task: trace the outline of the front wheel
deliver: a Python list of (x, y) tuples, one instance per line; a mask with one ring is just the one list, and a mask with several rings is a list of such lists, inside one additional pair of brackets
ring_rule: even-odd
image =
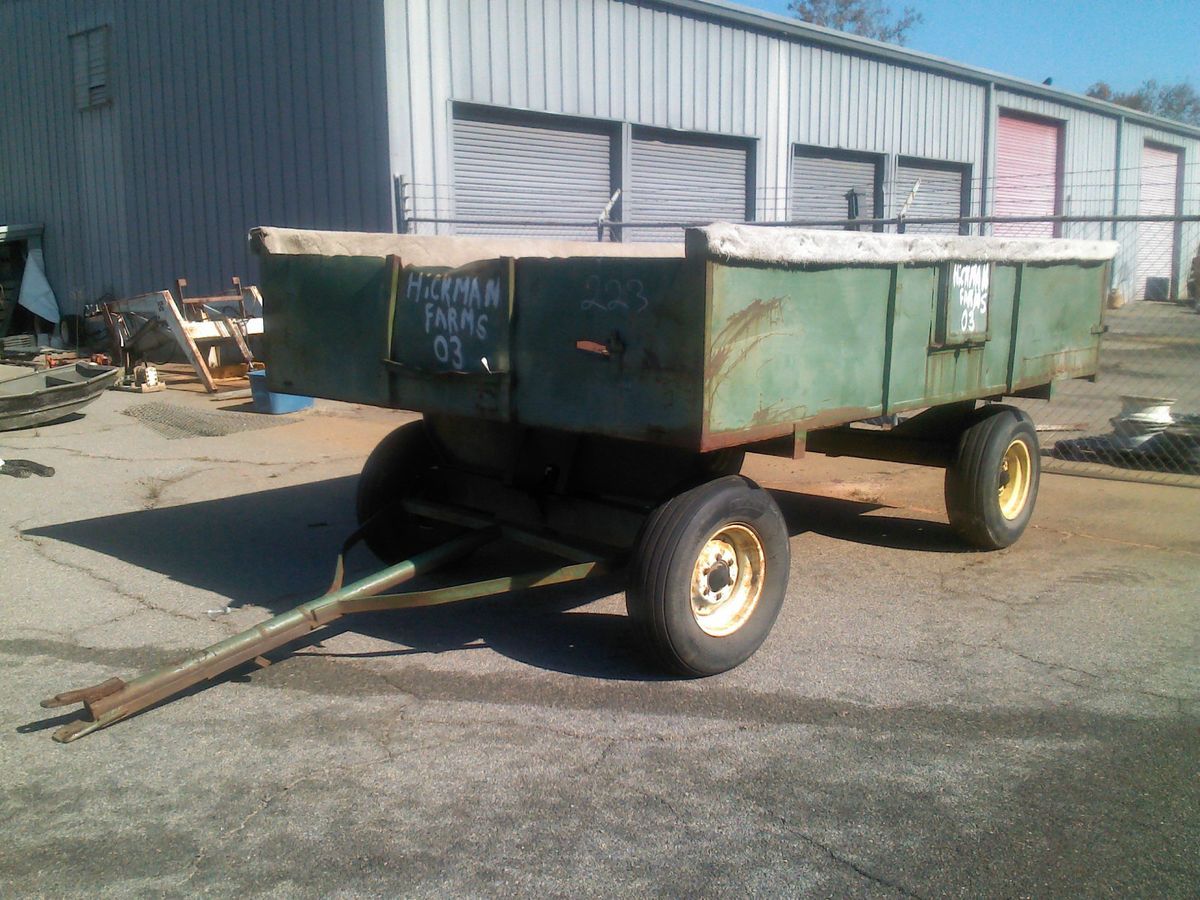
[(634, 549), (626, 595), (627, 610), (651, 651), (668, 670), (689, 677), (712, 675), (732, 668), (747, 660), (762, 644), (779, 614), (786, 590), (790, 561), (788, 533), (782, 514), (769, 494), (747, 479), (733, 475), (710, 481), (674, 497), (650, 514)]
[(369, 456), (359, 477), (356, 496), (356, 516), (359, 527), (372, 523), (364, 537), (368, 546), (382, 562), (391, 565), (453, 537), (458, 531), (451, 526), (416, 518), (404, 510), (402, 503), (407, 498), (437, 494), (434, 469), (437, 463), (437, 453), (423, 420), (403, 424), (385, 437)]
[(961, 433), (952, 462), (946, 471), (945, 484), (946, 505), (951, 526), (969, 543), (981, 549), (1000, 549), (1011, 545), (1022, 535), (1032, 516), (1040, 479), (1040, 455), (1035, 427), (1027, 415), (1015, 407), (997, 406), (981, 410), (985, 417), (976, 421)]

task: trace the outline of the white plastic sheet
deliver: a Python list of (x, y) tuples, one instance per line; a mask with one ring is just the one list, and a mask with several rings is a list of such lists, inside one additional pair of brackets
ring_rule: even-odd
[(41, 249), (32, 248), (28, 251), (18, 300), (19, 304), (42, 318), (56, 324), (60, 322), (61, 317), (57, 300), (44, 274), (44, 261)]

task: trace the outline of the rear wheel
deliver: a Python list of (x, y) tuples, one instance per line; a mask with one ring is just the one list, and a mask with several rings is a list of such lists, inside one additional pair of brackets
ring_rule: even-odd
[(363, 540), (382, 562), (393, 564), (447, 540), (458, 531), (451, 526), (417, 518), (403, 508), (402, 501), (411, 497), (436, 495), (438, 454), (423, 421), (416, 421), (400, 426), (381, 441), (368, 457), (359, 479), (356, 496), (356, 515), (359, 526), (372, 522)]
[(762, 644), (778, 616), (786, 590), (790, 558), (787, 527), (772, 497), (748, 479), (731, 475), (702, 484), (667, 501), (650, 515), (634, 550), (626, 593), (627, 609), (650, 650), (668, 670), (688, 677), (711, 675), (730, 669), (747, 660)]
[(1012, 545), (1023, 533), (1032, 516), (1040, 480), (1040, 457), (1035, 427), (1027, 415), (1014, 407), (996, 406), (980, 410), (984, 416), (966, 428), (960, 436), (954, 457), (946, 472), (945, 485), (946, 504), (951, 525), (967, 542), (982, 549), (998, 549)]

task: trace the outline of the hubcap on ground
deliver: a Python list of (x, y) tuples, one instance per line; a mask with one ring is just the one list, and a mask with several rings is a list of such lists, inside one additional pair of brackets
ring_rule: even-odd
[(1010, 443), (1003, 456), (999, 476), (998, 496), (1000, 511), (1007, 520), (1015, 519), (1024, 509), (1028, 499), (1030, 489), (1032, 472), (1032, 462), (1028, 445), (1019, 437)]
[(743, 524), (731, 524), (722, 527), (707, 540), (697, 558), (692, 576), (691, 606), (694, 618), (700, 628), (709, 635), (719, 637), (731, 634), (739, 629), (751, 615), (761, 595), (765, 568), (765, 552), (756, 532)]

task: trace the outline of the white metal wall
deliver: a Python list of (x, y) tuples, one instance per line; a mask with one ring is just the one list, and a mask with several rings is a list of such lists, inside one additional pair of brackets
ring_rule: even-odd
[[(1122, 128), (1120, 211), (1125, 214), (1137, 214), (1141, 204), (1139, 172), (1143, 164), (1143, 155), (1147, 142), (1181, 151), (1180, 175), (1183, 185), (1183, 211), (1195, 213), (1200, 211), (1200, 141), (1184, 139), (1173, 133), (1126, 121)], [(1141, 286), (1138, 275), (1139, 227), (1133, 224), (1124, 224), (1118, 228), (1118, 239), (1122, 242), (1120, 284), (1127, 297), (1136, 297)], [(1200, 223), (1186, 223), (1179, 230), (1176, 293), (1182, 296), (1185, 290), (1186, 275), (1192, 260), (1200, 250)]]
[(418, 216), (453, 217), (451, 103), (456, 101), (549, 112), (654, 127), (757, 138), (755, 207), (761, 220), (788, 218), (792, 149), (797, 143), (972, 163), (982, 157), (986, 107), (984, 86), (912, 68), (856, 56), (651, 4), (607, 0), (384, 0), (388, 53), (389, 107), (393, 170), (412, 180), (413, 210)]

